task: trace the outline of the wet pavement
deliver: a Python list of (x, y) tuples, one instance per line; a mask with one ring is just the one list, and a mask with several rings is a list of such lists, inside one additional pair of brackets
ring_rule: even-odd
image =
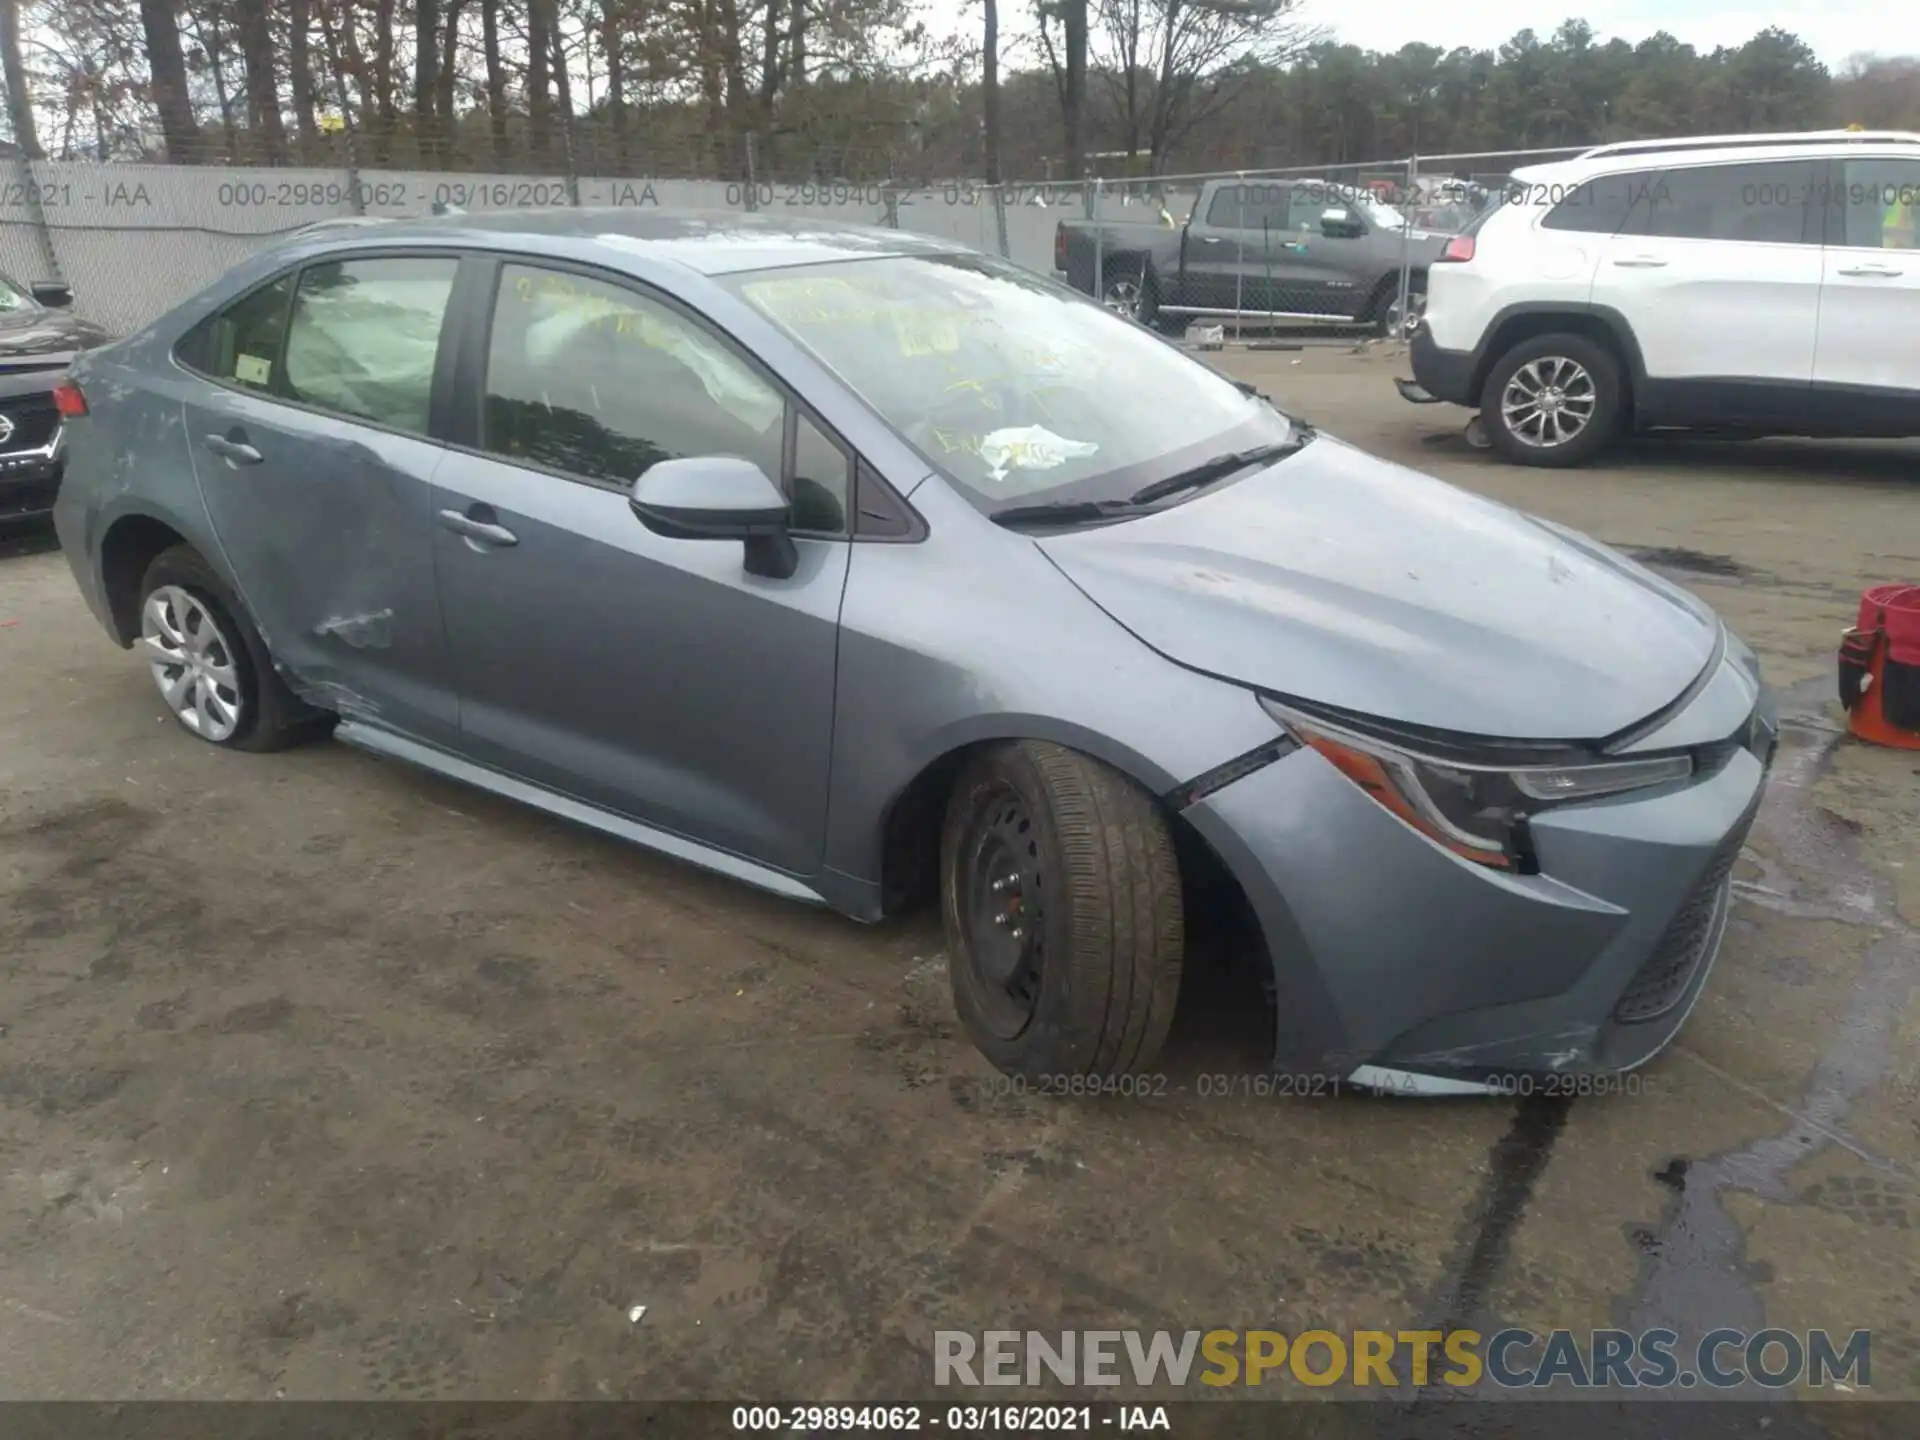
[(1717, 973), (1679, 1041), (1627, 1095), (1426, 1102), (1201, 1094), (1259, 1061), (1263, 1015), (1243, 977), (1223, 972), (1183, 994), (1165, 1095), (1064, 1101), (1011, 1093), (955, 1032), (933, 916), (869, 928), (806, 911), (333, 744), (266, 757), (220, 754), (176, 731), (139, 664), (100, 636), (57, 555), (14, 541), (0, 562), (0, 1395), (42, 1397), (852, 1399), (925, 1394), (934, 1329), (1577, 1327), (1872, 1329), (1874, 1395), (1920, 1397), (1920, 759), (1845, 740), (1832, 694), (1833, 648), (1865, 584), (1920, 576), (1920, 446), (1636, 444), (1607, 466), (1567, 475), (1505, 468), (1459, 439), (1459, 415), (1397, 400), (1380, 350), (1228, 353), (1226, 363), (1340, 437), (1626, 546), (1714, 603), (1762, 654), (1787, 719), (1774, 783), (1736, 874), (1737, 904)]

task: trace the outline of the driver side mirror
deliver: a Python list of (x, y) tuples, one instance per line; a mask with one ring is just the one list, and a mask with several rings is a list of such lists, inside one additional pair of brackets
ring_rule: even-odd
[(667, 538), (689, 540), (739, 540), (745, 544), (745, 567), (749, 573), (775, 579), (789, 579), (798, 567), (798, 552), (788, 532), (791, 514), (789, 501), (776, 484), (754, 462), (730, 456), (700, 456), (663, 461), (651, 466), (634, 482), (629, 501), (631, 511), (650, 530)]
[(1364, 225), (1356, 215), (1345, 209), (1329, 209), (1322, 214), (1320, 224), (1322, 234), (1329, 238), (1356, 238), (1364, 233)]
[(30, 287), (31, 297), (42, 306), (55, 309), (63, 309), (71, 306), (74, 298), (70, 285), (60, 282), (37, 282)]

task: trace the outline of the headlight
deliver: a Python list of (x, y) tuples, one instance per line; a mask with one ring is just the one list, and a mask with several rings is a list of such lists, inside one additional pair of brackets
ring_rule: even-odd
[(1694, 772), (1691, 756), (1681, 755), (1563, 765), (1500, 766), (1475, 764), (1431, 755), (1304, 714), (1262, 696), (1261, 705), (1299, 741), (1324, 756), (1371, 797), (1415, 829), (1461, 857), (1494, 868), (1518, 870), (1522, 857), (1520, 837), (1527, 816), (1557, 804), (1630, 791), (1686, 779)]

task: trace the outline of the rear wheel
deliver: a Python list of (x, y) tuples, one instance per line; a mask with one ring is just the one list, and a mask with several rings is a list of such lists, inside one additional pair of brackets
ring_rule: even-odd
[(1100, 293), (1101, 303), (1114, 312), (1148, 327), (1163, 330), (1165, 323), (1159, 314), (1157, 282), (1149, 264), (1146, 260), (1121, 259), (1109, 262), (1103, 268), (1103, 280)]
[(1424, 312), (1425, 298), (1424, 289), (1410, 283), (1404, 312), (1401, 303), (1397, 273), (1381, 284), (1370, 301), (1366, 318), (1373, 333), (1383, 338), (1402, 339), (1407, 337)]
[(137, 649), (147, 661), (162, 700), (181, 726), (208, 743), (239, 750), (266, 751), (282, 748), (318, 731), (326, 718), (297, 700), (278, 676), (264, 642), (230, 589), (191, 546), (175, 545), (153, 558), (142, 579)]
[(1003, 1072), (1029, 1076), (1134, 1074), (1153, 1063), (1169, 1031), (1177, 999), (1184, 951), (1184, 918), (1179, 872), (1171, 836), (1152, 798), (1112, 769), (1059, 745), (1028, 741), (998, 747), (975, 758), (961, 773), (949, 802), (941, 845), (943, 910), (955, 1007), (974, 1044)]
[(1480, 412), (1490, 446), (1510, 461), (1538, 467), (1570, 467), (1589, 462), (1617, 436), (1625, 411), (1624, 386), (1619, 362), (1608, 348), (1580, 334), (1548, 334), (1524, 340), (1507, 351), (1494, 365), (1483, 387)]

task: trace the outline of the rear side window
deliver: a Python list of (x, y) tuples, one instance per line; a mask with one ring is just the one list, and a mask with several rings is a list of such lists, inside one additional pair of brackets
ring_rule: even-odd
[(301, 274), (286, 341), (284, 390), (289, 399), (412, 434), (426, 435), (439, 340), (458, 265), (455, 258), (372, 257), (311, 265)]
[(1920, 211), (1920, 161), (1889, 158), (1847, 159), (1842, 196), (1845, 208), (1841, 244), (1853, 248), (1912, 250), (1920, 248), (1916, 235), (1916, 213)]
[(260, 391), (273, 390), (282, 349), (294, 277), (289, 273), (250, 293), (196, 325), (178, 345), (175, 355), (184, 366), (218, 381)]
[(1291, 185), (1256, 181), (1220, 185), (1215, 191), (1207, 212), (1206, 223), (1214, 228), (1231, 228), (1281, 230), (1288, 229), (1293, 188)]
[(1716, 165), (1664, 171), (1654, 179), (1647, 200), (1637, 211), (1629, 232), (1652, 237), (1788, 244), (1819, 244), (1818, 234), (1809, 217), (1819, 212), (1810, 202), (1818, 187), (1822, 164), (1813, 160)]
[[(1593, 177), (1555, 195), (1549, 190), (1549, 199), (1555, 202), (1541, 222), (1545, 229), (1612, 235), (1624, 228), (1637, 200), (1649, 193), (1656, 174), (1643, 171)], [(1522, 198), (1516, 187), (1516, 198)]]

